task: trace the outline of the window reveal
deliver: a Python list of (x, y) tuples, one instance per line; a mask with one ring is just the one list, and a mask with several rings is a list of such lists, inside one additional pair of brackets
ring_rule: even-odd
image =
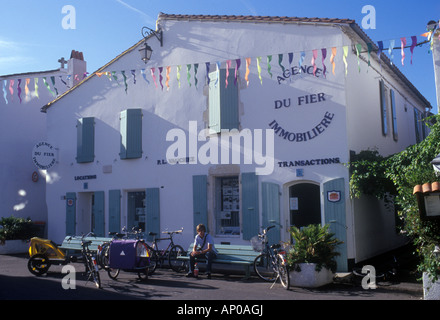
[(216, 178), (216, 183), (216, 235), (240, 235), (240, 207), (239, 184), (239, 180), (237, 176), (232, 177)]

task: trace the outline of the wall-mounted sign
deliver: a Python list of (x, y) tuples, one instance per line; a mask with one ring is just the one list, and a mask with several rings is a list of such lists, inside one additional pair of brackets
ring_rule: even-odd
[(330, 202), (339, 202), (341, 199), (341, 192), (339, 191), (328, 191), (327, 194), (327, 200)]
[(97, 175), (86, 175), (82, 176), (75, 176), (74, 179), (75, 181), (82, 180), (90, 180), (97, 179)]
[(32, 153), (32, 160), (36, 167), (43, 170), (46, 170), (52, 167), (56, 162), (56, 151), (54, 147), (50, 144), (46, 142), (38, 142), (34, 147)]

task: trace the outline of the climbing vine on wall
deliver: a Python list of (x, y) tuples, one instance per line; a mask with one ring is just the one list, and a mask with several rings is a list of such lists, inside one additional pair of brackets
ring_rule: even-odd
[(353, 156), (349, 164), (351, 176), (350, 183), (350, 191), (352, 198), (359, 198), (362, 194), (374, 196), (389, 203), (393, 199), (393, 204), (397, 206), (399, 217), (404, 221), (403, 230), (413, 239), (421, 259), (419, 267), (420, 271), (426, 271), (436, 278), (440, 277), (440, 261), (433, 253), (435, 245), (440, 245), (440, 222), (422, 221), (419, 214), (416, 198), (413, 194), (413, 189), (415, 185), (438, 181), (440, 178), (435, 174), (431, 162), (440, 152), (440, 116), (436, 115), (427, 119), (427, 124), (430, 128), (430, 133), (426, 139), (419, 143), (408, 147), (399, 153), (386, 157), (381, 156), (377, 150), (367, 150)]

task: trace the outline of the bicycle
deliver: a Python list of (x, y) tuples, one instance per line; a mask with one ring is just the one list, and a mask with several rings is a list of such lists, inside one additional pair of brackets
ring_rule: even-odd
[[(41, 239), (35, 237), (31, 239), (29, 250), (30, 257), (27, 265), (30, 272), (35, 275), (40, 276), (48, 272), (51, 265), (65, 265), (72, 262), (77, 262), (77, 256), (68, 256), (66, 252), (51, 241), (46, 239)], [(89, 248), (91, 241), (84, 241), (84, 238), (90, 236), (94, 236), (93, 233), (89, 233), (81, 237), (81, 252), (85, 269), (87, 280), (93, 279), (92, 280), (98, 288), (101, 288), (101, 284), (98, 265), (96, 260), (92, 252)], [(74, 237), (70, 237), (72, 240)]]
[[(97, 261), (100, 268), (104, 269), (108, 266), (109, 260), (109, 250), (111, 241), (115, 240), (116, 239), (122, 239), (127, 236), (127, 233), (109, 232), (109, 235), (113, 238), (109, 241), (105, 242), (98, 246), (97, 255)], [(125, 226), (122, 231), (126, 231)]]
[[(183, 231), (183, 227), (181, 230), (173, 231), (163, 231), (162, 234), (168, 234), (168, 238), (156, 238), (157, 233), (150, 232), (149, 235), (153, 237), (152, 245), (147, 245), (151, 253), (150, 262), (149, 274), (153, 274), (159, 264), (163, 267), (164, 260), (167, 259), (170, 267), (173, 271), (177, 272), (181, 272), (185, 270), (186, 264), (184, 260), (179, 260), (178, 257), (181, 256), (186, 255), (186, 252), (180, 245), (174, 244), (173, 237), (174, 234), (181, 234)], [(170, 240), (170, 241), (166, 249), (159, 249), (158, 242), (161, 240)]]
[[(99, 271), (98, 264), (92, 252), (89, 248), (89, 245), (93, 242), (91, 241), (83, 241), (81, 242), (82, 250), (81, 252), (83, 257), (85, 268), (85, 272), (88, 280), (92, 279), (92, 282), (94, 282), (97, 288), (101, 288), (101, 283)], [(84, 236), (81, 238), (84, 239)]]
[(252, 245), (256, 251), (260, 251), (262, 253), (256, 257), (254, 261), (254, 270), (258, 277), (265, 281), (273, 281), (272, 288), (279, 278), (283, 287), (287, 290), (289, 289), (290, 283), (289, 271), (287, 265), (287, 260), (284, 251), (279, 250), (281, 246), (280, 244), (274, 244), (269, 246), (267, 238), (267, 232), (276, 226), (270, 226), (264, 230), (259, 234), (251, 239)]

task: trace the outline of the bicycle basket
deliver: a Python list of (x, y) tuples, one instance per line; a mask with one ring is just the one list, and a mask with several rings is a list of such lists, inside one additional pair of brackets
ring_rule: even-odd
[(253, 236), (250, 241), (254, 251), (260, 252), (263, 251), (263, 241), (257, 236)]

